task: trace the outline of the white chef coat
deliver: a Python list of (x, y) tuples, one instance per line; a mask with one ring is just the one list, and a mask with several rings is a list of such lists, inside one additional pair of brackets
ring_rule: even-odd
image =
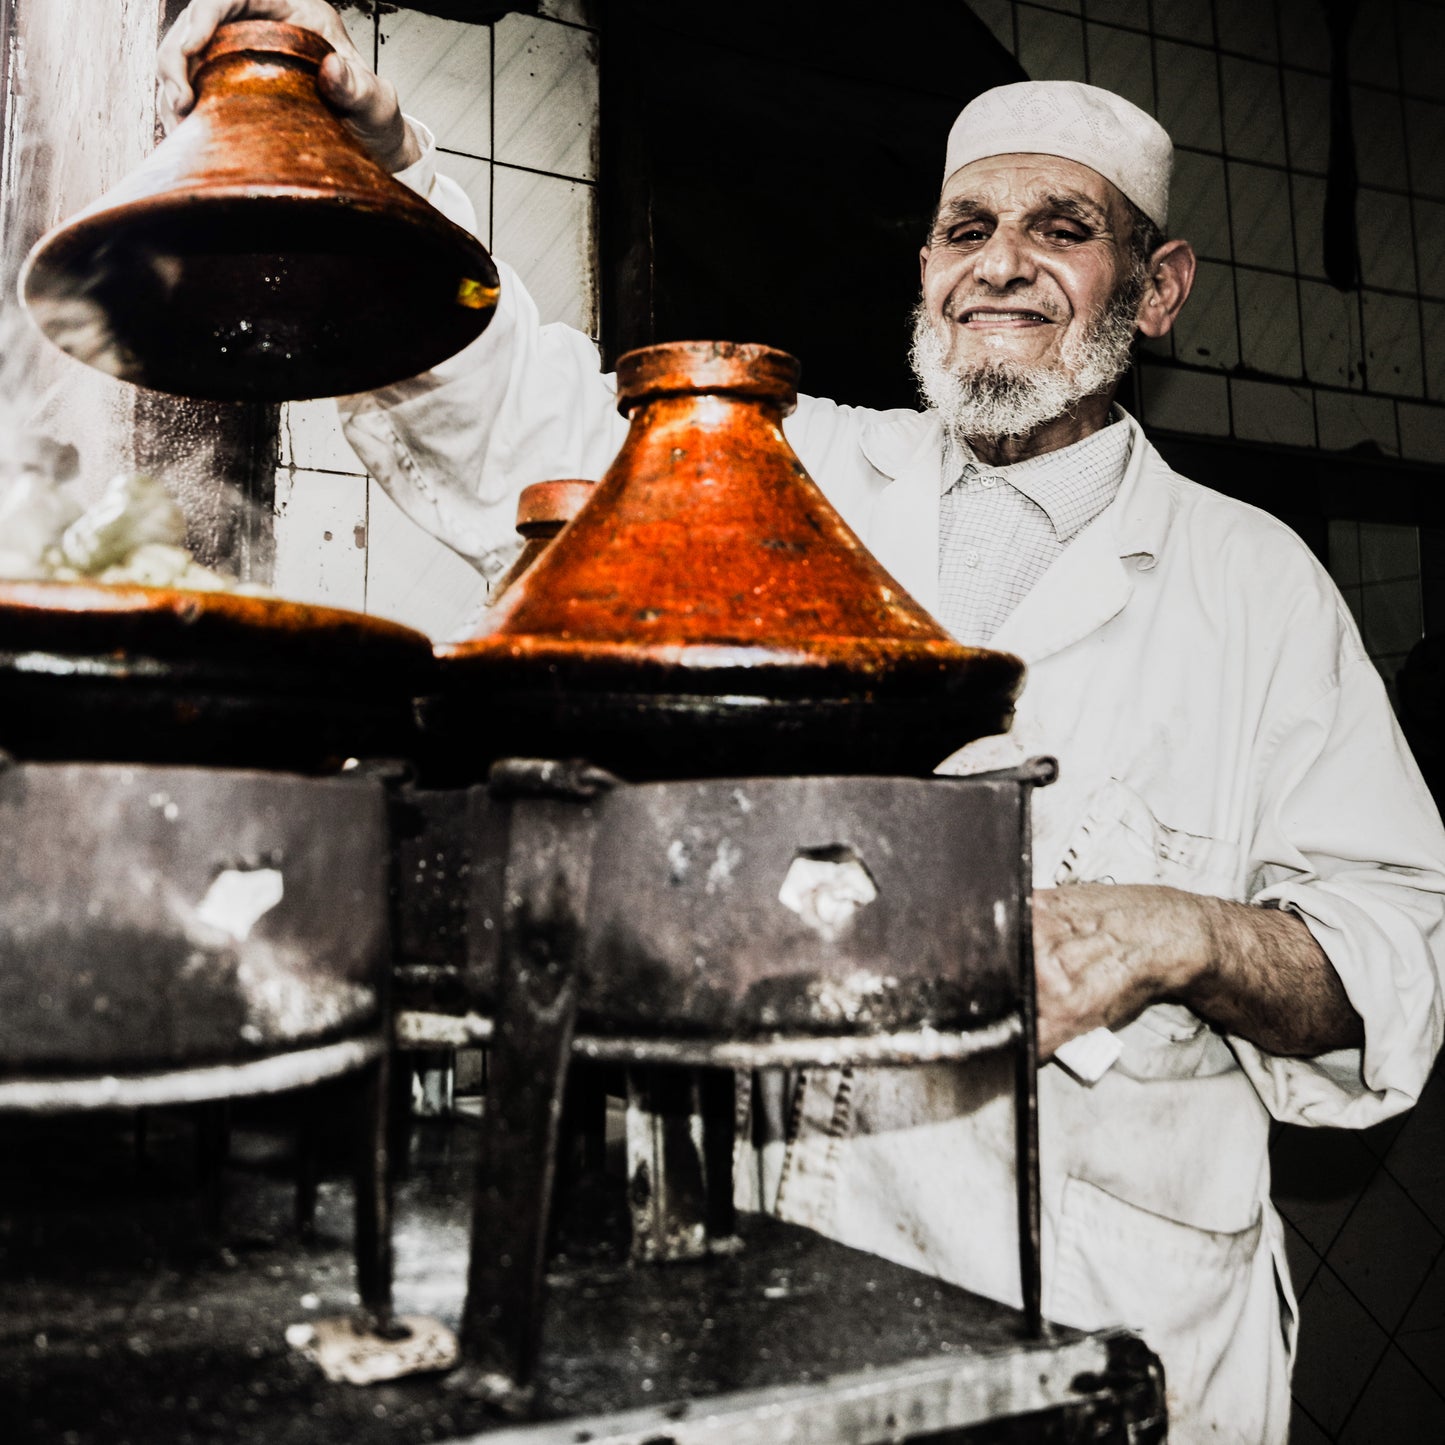
[[(1050, 1064), (1039, 1073), (1046, 1314), (1064, 1324), (1137, 1327), (1165, 1362), (1174, 1441), (1284, 1442), (1295, 1316), (1267, 1169), (1268, 1119), (1361, 1128), (1411, 1106), (1441, 1044), (1445, 834), (1351, 618), (1326, 573), (1298, 539), (1270, 516), (1175, 475), (1126, 416), (1133, 435), (1129, 465), (1115, 500), (1072, 543), (992, 639), (1030, 668), (1011, 733), (968, 745), (941, 770), (966, 773), (1049, 753), (1061, 760), (1060, 780), (1034, 795), (1034, 886), (1086, 881), (1157, 883), (1295, 910), (1320, 942), (1366, 1026), (1366, 1046), (1310, 1060), (1278, 1059), (1209, 1027), (1180, 1005), (1157, 1005), (1122, 1030), (1120, 1062), (1091, 1088)], [(998, 1298), (1017, 1300), (1011, 1099), (1003, 1061), (965, 1068), (809, 1073), (775, 1208), (784, 1217)], [(435, 372), (341, 404), (347, 435), (373, 474), (409, 514), (489, 572), (506, 565), (518, 488), (554, 476), (601, 476), (627, 430), (589, 340), (562, 326), (542, 326), (522, 285), (503, 267), (503, 301), (487, 333)], [(937, 609), (941, 429), (933, 413), (875, 412), (804, 397), (785, 431), (812, 476), (893, 575), (926, 607)]]

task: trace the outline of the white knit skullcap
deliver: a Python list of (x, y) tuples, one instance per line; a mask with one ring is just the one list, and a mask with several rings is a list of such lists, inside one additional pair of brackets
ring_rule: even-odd
[(1163, 230), (1166, 226), (1173, 147), (1168, 133), (1143, 110), (1110, 91), (1074, 81), (1028, 81), (991, 88), (973, 100), (960, 114), (948, 134), (944, 179), (973, 161), (998, 155), (1019, 153), (1052, 155), (1083, 164), (1108, 180)]

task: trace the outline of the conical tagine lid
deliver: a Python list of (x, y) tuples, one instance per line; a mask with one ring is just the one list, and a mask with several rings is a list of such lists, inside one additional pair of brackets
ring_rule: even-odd
[(489, 614), (487, 635), (441, 648), (443, 695), (427, 713), (435, 737), (452, 740), (452, 763), (489, 753), (582, 756), (632, 777), (835, 772), (925, 773), (970, 739), (1007, 729), (1024, 669), (1016, 657), (958, 645), (882, 568), (824, 497), (784, 439), (780, 422), (796, 403), (797, 362), (776, 349), (721, 343), (673, 343), (628, 353), (618, 365), (619, 408), (632, 420), (622, 451), (586, 506)]
[(497, 303), (499, 277), (483, 246), (374, 163), (319, 96), (316, 76), (330, 43), (310, 31), (279, 23), (243, 20), (222, 26), (194, 64), (195, 108), (185, 120), (120, 186), (37, 242), (21, 274), (20, 295), (43, 331), (69, 354), (117, 377), (164, 391), (214, 400), (281, 400), (354, 393), (415, 375), (460, 350), (484, 329)]

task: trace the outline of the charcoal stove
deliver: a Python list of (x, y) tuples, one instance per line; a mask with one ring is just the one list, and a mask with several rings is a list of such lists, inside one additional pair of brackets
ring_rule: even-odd
[[(542, 1281), (570, 1058), (618, 1065), (626, 1076), (631, 1258), (646, 1263), (703, 1258), (732, 1248), (738, 1070), (959, 1061), (1007, 1046), (1016, 1058), (1020, 1265), (1024, 1334), (1041, 1332), (1035, 1057), (1029, 912), (1029, 792), (1055, 775), (1047, 758), (1016, 770), (969, 778), (791, 777), (701, 779), (629, 784), (593, 766), (506, 760), (464, 800), (449, 796), (418, 835), (415, 858), (432, 860), (428, 887), (402, 928), (403, 942), (441, 935), (464, 940), (465, 967), (402, 962), (400, 1038), (411, 1045), (489, 1041), (492, 1066), (463, 1342), (480, 1385), (504, 1397), (528, 1394), (541, 1344)], [(465, 917), (437, 930), (431, 908), (462, 892), (436, 880), (467, 875)]]
[[(404, 1049), (486, 1044), (490, 1050), (461, 1331), (464, 1362), (451, 1384), (510, 1413), (566, 1419), (502, 1433), (500, 1440), (884, 1440), (932, 1429), (983, 1429), (958, 1439), (1070, 1439), (1086, 1418), (1097, 1439), (1162, 1439), (1159, 1366), (1133, 1336), (1082, 1337), (1046, 1324), (1041, 1314), (1036, 1086), (1029, 917), (1029, 797), (1055, 776), (1052, 759), (974, 777), (776, 776), (628, 782), (586, 763), (510, 759), (469, 790), (404, 790), (396, 1034)], [(788, 1068), (969, 1063), (1012, 1052), (1018, 1157), (1020, 1310), (994, 1304), (734, 1204), (755, 1091)], [(608, 1208), (585, 1161), (599, 1159), (605, 1093), (625, 1095), (624, 1176)], [(1059, 1371), (1056, 1349), (1103, 1349), (1108, 1364)], [(1113, 1399), (1098, 1416), (1085, 1399), (1092, 1388)], [(673, 1391), (670, 1405), (648, 1405), (651, 1390)], [(611, 1409), (573, 1418), (600, 1396)], [(840, 1344), (833, 1324), (846, 1317), (850, 1344)], [(1051, 1409), (1074, 1424), (1040, 1423)]]
[[(432, 660), (424, 637), (373, 619), (256, 597), (76, 583), (0, 583), (0, 1114), (39, 1116), (218, 1104), (342, 1080), (358, 1123), (356, 1261), (364, 1312), (380, 1326), (390, 1318), (390, 1279), (385, 1124), (389, 1059), (390, 857), (389, 792), (397, 770), (356, 760), (403, 755), (410, 742), (411, 700)], [(203, 1117), (202, 1155), (216, 1143)]]
[[(374, 1321), (390, 1310), (389, 1195), (384, 1177), (385, 959), (393, 950), (397, 1038), (403, 1049), (487, 1042), (492, 1064), (486, 1111), (446, 1214), (425, 1172), (402, 1184), (402, 1219), (435, 1219), (438, 1241), (465, 1238), (445, 1221), (471, 1211), (470, 1246), (440, 1252), (435, 1272), (467, 1283), (456, 1313), (467, 1361), (445, 1387), (433, 1377), (389, 1386), (386, 1430), (352, 1387), (301, 1382), (276, 1325), (321, 1256), (278, 1253), (269, 1273), (220, 1294), (205, 1272), (171, 1288), (163, 1323), (108, 1334), (90, 1318), (129, 1317), (90, 1281), (55, 1327), (64, 1343), (12, 1393), (18, 1430), (90, 1405), (76, 1438), (97, 1443), (156, 1434), (218, 1442), (253, 1438), (249, 1381), (277, 1392), (268, 1439), (302, 1418), (309, 1442), (438, 1439), (673, 1441), (875, 1441), (948, 1428), (996, 1439), (1153, 1438), (1161, 1399), (1157, 1365), (1130, 1335), (1053, 1330), (1040, 1321), (1028, 939), (1028, 797), (1052, 775), (1049, 763), (973, 778), (771, 776), (631, 783), (579, 762), (504, 760), (472, 787), (430, 791), (384, 767), (316, 776), (216, 766), (11, 760), (0, 776), (7, 947), (32, 969), (32, 991), (7, 1000), (0, 1110), (10, 1120), (271, 1092), (330, 1076), (354, 1079), (363, 1134), (355, 1244), (362, 1304)], [(788, 1065), (957, 1061), (1013, 1049), (1019, 1108), (1022, 1311), (1010, 1310), (732, 1204), (740, 1079)], [(246, 1032), (243, 944), (253, 939), (279, 958), (306, 955), (319, 1000), (350, 998), (350, 1011), (302, 1010), (315, 1027), (291, 1033), (262, 1014)], [(227, 943), (194, 924), (215, 879), (288, 861), (286, 898)], [(574, 1163), (598, 1137), (605, 1091), (607, 1068), (627, 1096), (626, 1179), (599, 1204), (597, 1179)], [(203, 1429), (150, 1400), (205, 1400), (218, 1423)], [(399, 896), (394, 935), (385, 914), (387, 846), (394, 849)], [(115, 924), (104, 951), (93, 946), (97, 898)], [(200, 1351), (185, 1312), (198, 1310), (207, 1332)]]
[[(777, 1220), (740, 1222), (734, 1203), (740, 1129), (783, 1070), (958, 1063), (1009, 1049), (1014, 1061), (1021, 1311), (1001, 1328), (1017, 1345), (1047, 1348), (1041, 1309), (1036, 1069), (1030, 915), (1030, 792), (1053, 778), (1052, 760), (982, 777), (935, 777), (934, 767), (962, 744), (1007, 729), (1024, 670), (1017, 657), (959, 645), (879, 566), (805, 473), (779, 426), (796, 399), (797, 362), (767, 347), (689, 341), (646, 348), (618, 360), (618, 407), (632, 422), (619, 456), (567, 526), (506, 589), (475, 636), (440, 648), (435, 692), (419, 703), (424, 787), (403, 802), (398, 1036), (409, 1047), (488, 1042), (491, 1074), (482, 1123), (458, 1388), (517, 1413), (557, 1413), (565, 1389), (547, 1369), (548, 1261), (556, 1223), (600, 1148), (606, 1091), (625, 1094), (626, 1253), (638, 1291), (684, 1265), (727, 1267), (756, 1240), (765, 1257)], [(831, 1257), (842, 1278), (863, 1257), (842, 1249)], [(741, 1294), (762, 1315), (769, 1295), (753, 1282)]]

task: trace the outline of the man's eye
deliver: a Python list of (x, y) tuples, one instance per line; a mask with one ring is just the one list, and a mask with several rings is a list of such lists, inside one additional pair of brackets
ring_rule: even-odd
[(1045, 238), (1052, 242), (1067, 244), (1075, 244), (1088, 239), (1088, 233), (1073, 225), (1046, 225), (1040, 229)]
[(986, 240), (988, 233), (984, 227), (977, 225), (954, 227), (948, 234), (948, 239), (951, 243), (960, 244), (975, 243)]

